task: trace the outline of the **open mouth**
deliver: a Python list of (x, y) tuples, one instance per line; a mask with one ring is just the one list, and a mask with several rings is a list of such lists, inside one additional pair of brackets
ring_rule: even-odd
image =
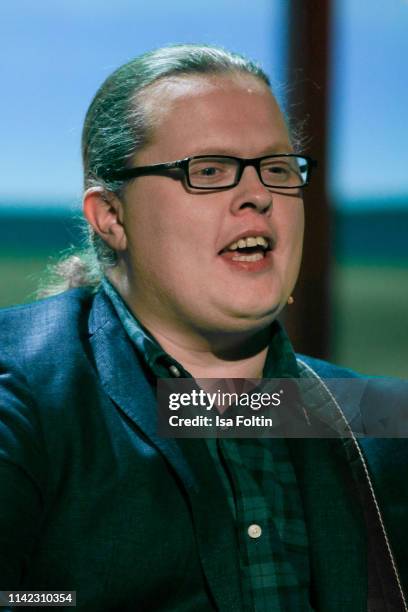
[(270, 239), (264, 236), (247, 236), (249, 237), (242, 238), (228, 245), (228, 246), (221, 250), (219, 254), (234, 262), (255, 262), (263, 260), (272, 247)]

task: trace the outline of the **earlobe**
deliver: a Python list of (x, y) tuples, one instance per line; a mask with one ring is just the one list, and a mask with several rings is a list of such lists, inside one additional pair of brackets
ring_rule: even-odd
[(122, 203), (116, 195), (103, 189), (102, 187), (92, 187), (85, 191), (83, 199), (83, 209), (84, 215), (97, 234), (115, 251), (124, 251), (127, 247), (126, 235), (123, 224)]

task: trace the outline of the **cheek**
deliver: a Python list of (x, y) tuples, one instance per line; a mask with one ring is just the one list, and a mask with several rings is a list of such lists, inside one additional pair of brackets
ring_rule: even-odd
[(304, 215), (303, 203), (299, 208), (298, 213), (294, 222), (294, 231), (295, 239), (296, 243), (300, 245), (301, 249), (303, 245), (304, 231), (305, 220)]
[(125, 223), (128, 240), (128, 253), (135, 266), (141, 268), (146, 267), (150, 272), (166, 265), (171, 275), (172, 268), (179, 267), (181, 261), (183, 268), (188, 268), (199, 260), (203, 261), (205, 254), (209, 252), (211, 235), (207, 211), (200, 206), (201, 202), (192, 199), (178, 183), (169, 185), (168, 178), (164, 189), (157, 183), (152, 187), (147, 180), (145, 186), (132, 189), (126, 197)]
[(300, 249), (303, 243), (304, 227), (304, 214), (303, 203), (296, 200), (297, 201), (285, 203), (285, 207), (280, 208), (279, 229), (280, 238), (288, 248), (289, 249)]
[(286, 279), (289, 284), (293, 283), (298, 274), (300, 265), (303, 245), (304, 221), (303, 205), (298, 202), (294, 203), (290, 203), (291, 207), (286, 209), (279, 220), (278, 227), (278, 241), (276, 253), (282, 279)]
[(149, 179), (151, 177), (144, 177), (138, 179), (129, 187), (125, 197), (125, 205), (124, 222), (130, 250), (136, 252), (141, 252), (145, 250), (159, 250), (164, 238), (171, 233), (172, 219), (168, 197), (159, 189), (152, 189)]

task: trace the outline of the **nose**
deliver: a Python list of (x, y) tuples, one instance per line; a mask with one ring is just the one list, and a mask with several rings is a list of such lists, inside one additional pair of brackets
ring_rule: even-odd
[(272, 192), (262, 183), (255, 167), (248, 166), (244, 168), (240, 181), (237, 186), (230, 191), (233, 196), (231, 204), (231, 211), (236, 214), (248, 209), (252, 209), (264, 215), (272, 209)]

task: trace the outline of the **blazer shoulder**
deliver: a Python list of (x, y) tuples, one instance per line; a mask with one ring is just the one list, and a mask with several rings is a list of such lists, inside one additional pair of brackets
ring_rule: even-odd
[(28, 353), (42, 346), (50, 346), (58, 344), (62, 349), (65, 342), (71, 342), (77, 337), (87, 333), (89, 313), (92, 307), (94, 292), (89, 288), (70, 289), (60, 294), (34, 302), (29, 304), (0, 309), (0, 353), (15, 354), (21, 352)]
[(296, 354), (298, 366), (305, 369), (311, 369), (319, 376), (323, 378), (359, 378), (360, 376), (358, 373), (350, 369), (319, 359), (301, 354)]

